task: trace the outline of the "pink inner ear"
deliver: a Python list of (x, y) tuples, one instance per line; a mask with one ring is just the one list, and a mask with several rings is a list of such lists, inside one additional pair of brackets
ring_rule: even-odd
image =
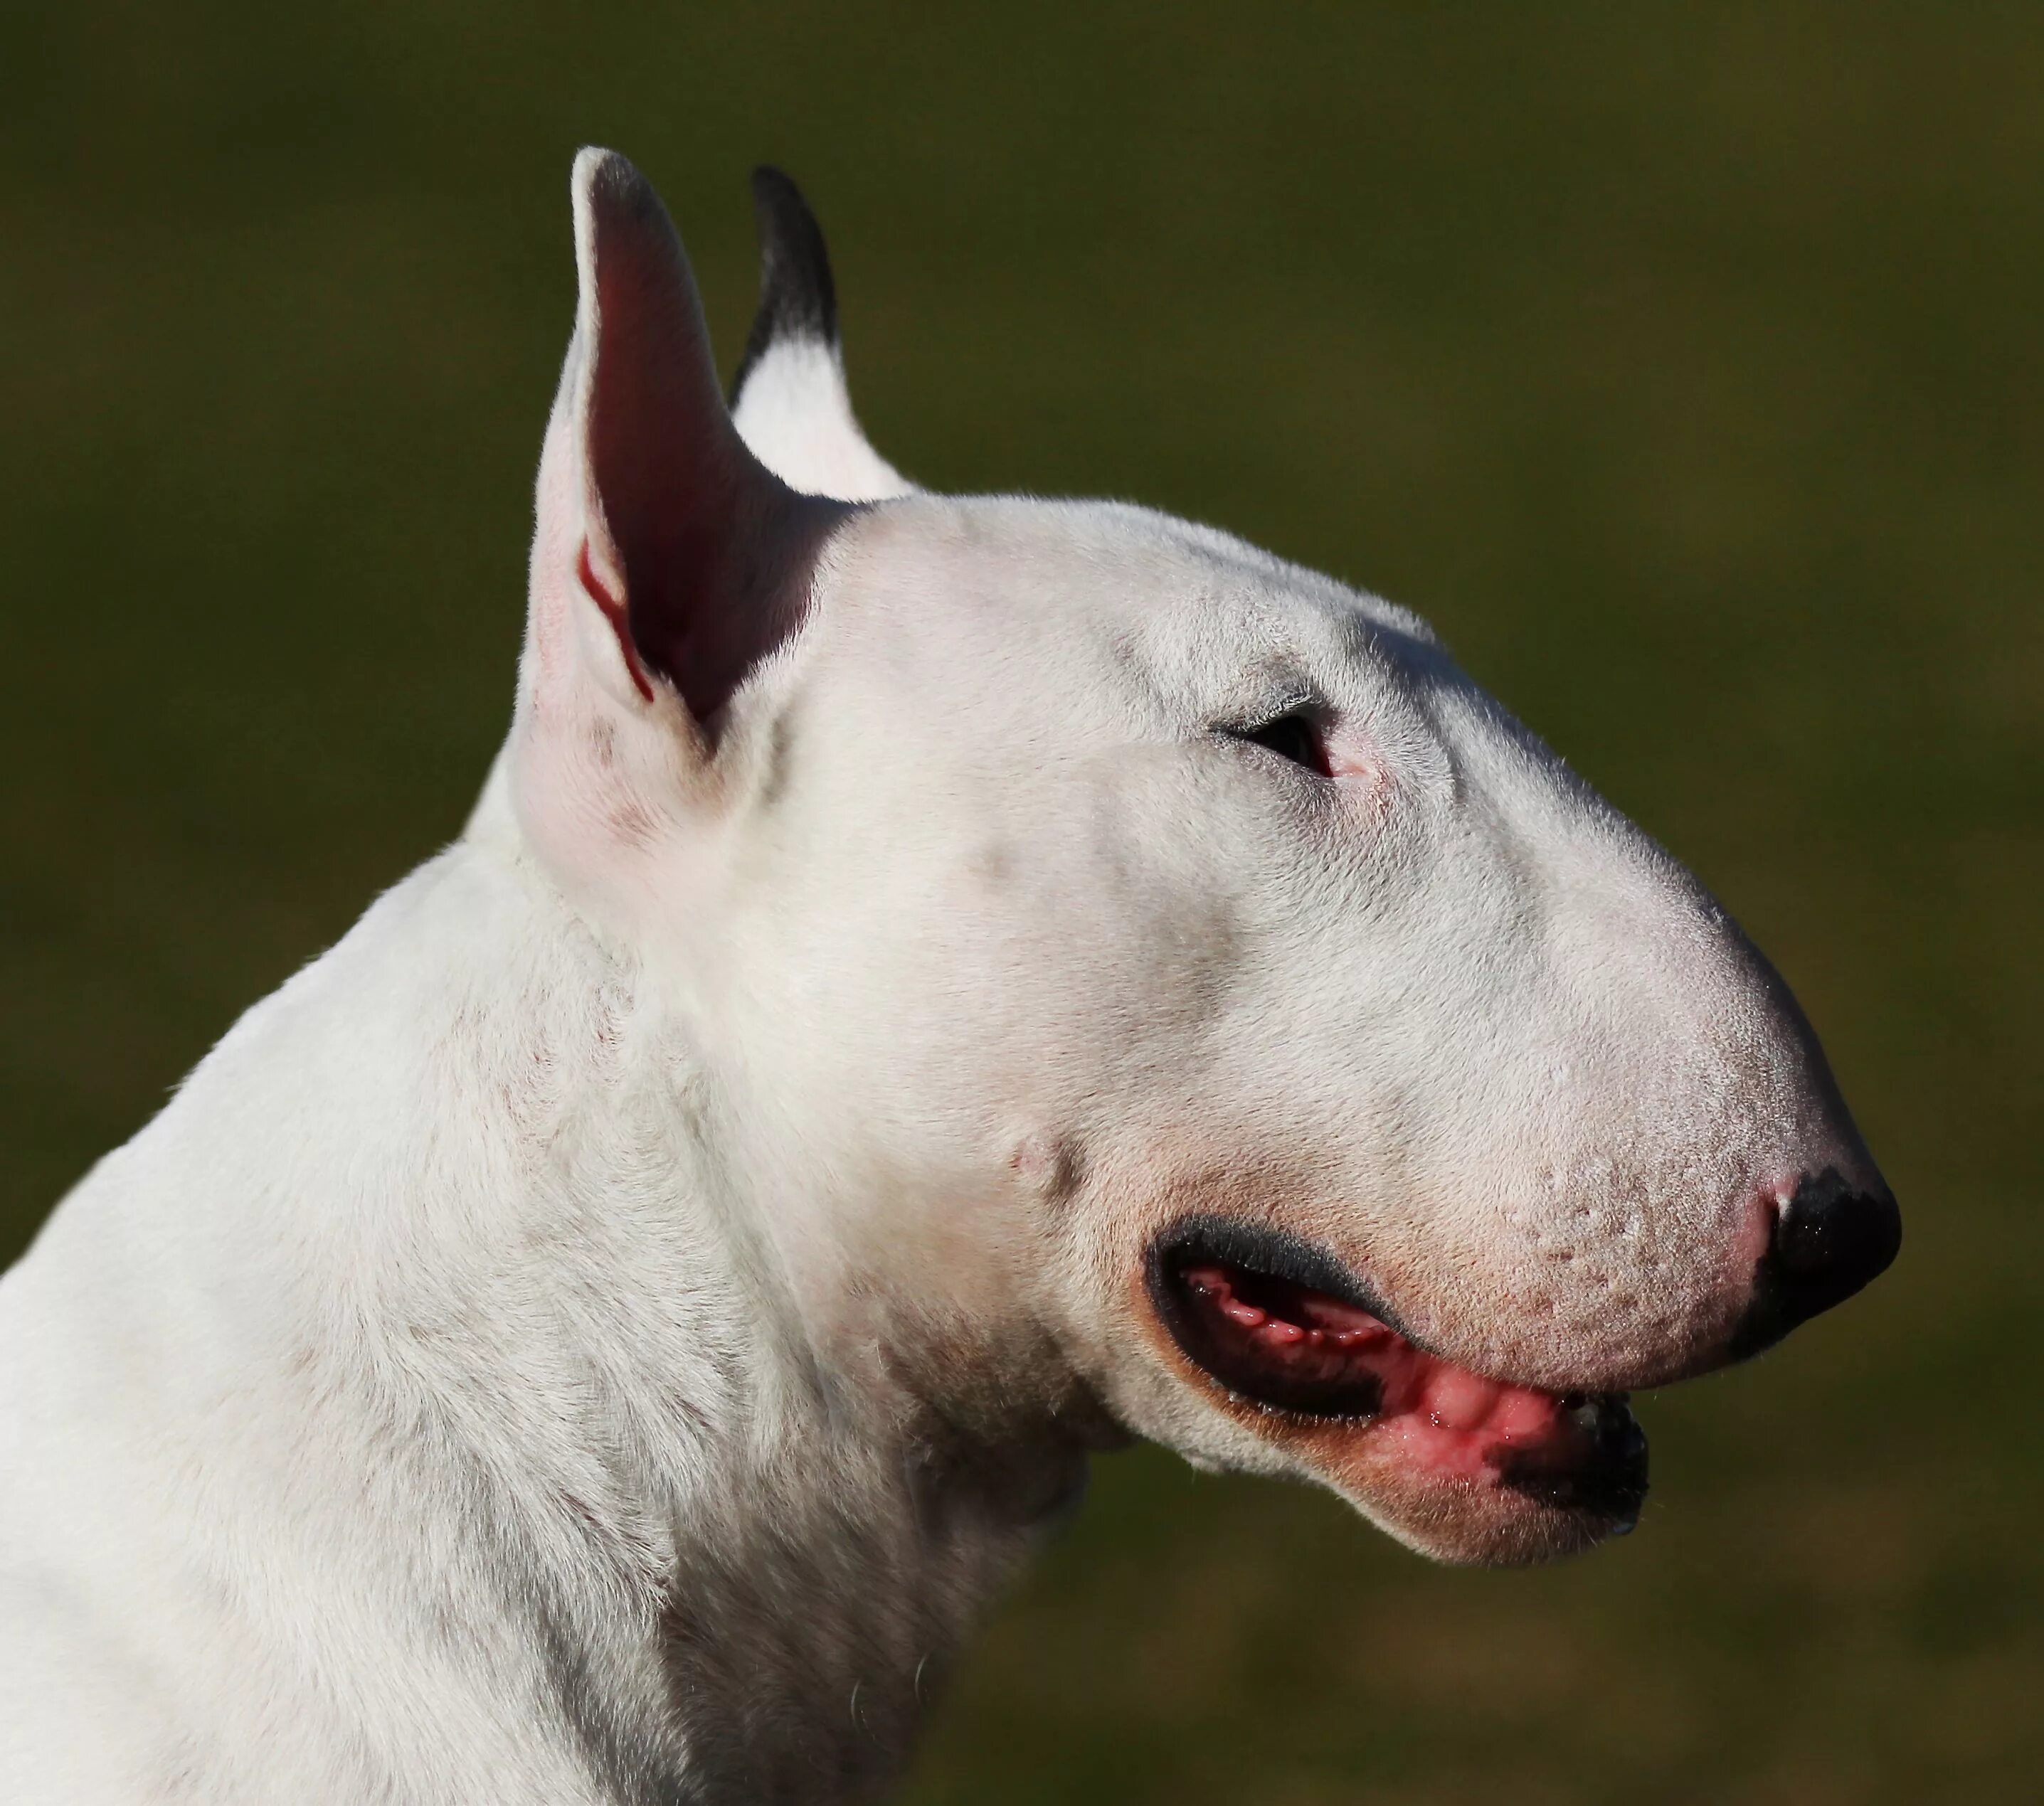
[(589, 543), (586, 537), (582, 542), (578, 560), (578, 576), (586, 592), (603, 614), (614, 633), (630, 675), (642, 698), (650, 702), (654, 697), (651, 686), (634, 644), (624, 605), (597, 577), (593, 568)]
[(720, 713), (749, 674), (800, 627), (821, 543), (849, 512), (845, 505), (791, 492), (752, 457), (729, 420), (686, 260), (658, 197), (623, 158), (587, 154), (578, 164), (578, 205), (586, 209), (588, 262), (583, 271), (591, 357), (582, 428), (588, 477), (605, 537), (606, 584), (598, 578), (585, 539), (577, 576), (616, 633), (637, 688), (650, 700), (655, 677), (670, 684), (715, 745)]

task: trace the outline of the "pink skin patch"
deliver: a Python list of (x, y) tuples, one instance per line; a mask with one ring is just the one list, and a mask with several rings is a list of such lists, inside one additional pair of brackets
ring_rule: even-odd
[(1374, 1316), (1327, 1294), (1212, 1260), (1188, 1263), (1178, 1274), (1189, 1309), (1200, 1319), (1201, 1340), (1220, 1357), (1212, 1363), (1224, 1382), (1253, 1397), (1350, 1398), (1358, 1406), (1344, 1414), (1368, 1417), (1367, 1434), (1399, 1444), (1401, 1463), (1434, 1472), (1476, 1478), (1523, 1456), (1566, 1457), (1581, 1436), (1569, 1414), (1576, 1402), (1554, 1393), (1493, 1380), (1424, 1352)]
[(643, 699), (651, 702), (654, 692), (632, 639), (625, 605), (598, 579), (593, 568), (589, 543), (585, 539), (581, 545), (578, 564), (578, 576), (585, 590), (605, 616), (617, 638), (628, 672)]

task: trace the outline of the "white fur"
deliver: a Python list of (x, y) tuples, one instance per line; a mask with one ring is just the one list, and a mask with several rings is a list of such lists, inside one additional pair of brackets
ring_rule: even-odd
[(853, 413), (839, 347), (815, 336), (779, 339), (750, 370), (733, 409), (733, 420), (755, 455), (790, 485), (804, 492), (853, 501), (880, 501), (911, 493), (915, 487), (875, 451), (866, 439)]
[[(0, 1790), (9, 1803), (546, 1803), (861, 1797), (896, 1770), (925, 1693), (979, 1605), (1079, 1483), (1089, 1453), (1133, 1432), (1208, 1463), (1318, 1478), (1408, 1541), (1454, 1556), (1525, 1553), (1482, 1508), (1420, 1498), (1374, 1459), (1329, 1462), (1245, 1424), (1171, 1359), (1143, 1314), (1142, 1251), (1174, 1211), (1221, 1205), (1323, 1239), (1454, 1359), (1558, 1389), (1643, 1384), (1710, 1364), (1746, 1295), (1758, 1210), (1804, 1171), (1872, 1171), (1793, 1005), (1699, 886), (1470, 683), (1414, 617), (1211, 531), (1125, 506), (916, 495), (859, 439), (835, 360), (769, 362), (740, 420), (791, 481), (884, 500), (842, 528), (819, 569), (808, 627), (741, 691), (715, 754), (670, 691), (644, 702), (571, 567), (592, 516), (577, 434), (578, 350), (547, 444), (517, 724), (469, 830), (225, 1037), (162, 1114), (71, 1195), (0, 1290)], [(1216, 730), (1312, 694), (1328, 709), (1340, 775), (1327, 784)]]

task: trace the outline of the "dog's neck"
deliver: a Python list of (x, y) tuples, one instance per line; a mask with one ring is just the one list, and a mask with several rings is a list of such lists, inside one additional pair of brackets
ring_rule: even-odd
[[(924, 1381), (959, 1352), (931, 1345), (947, 1315), (889, 1294), (883, 1250), (862, 1245), (824, 1189), (761, 1179), (723, 1127), (751, 1105), (703, 1060), (685, 1022), (564, 904), (487, 796), (464, 842), (386, 895), (336, 950), (245, 1018), (101, 1187), (107, 1208), (135, 1214), (136, 1274), (175, 1272), (190, 1294), (156, 1296), (123, 1328), (149, 1352), (151, 1417), (194, 1488), (189, 1513), (152, 1532), (159, 1559), (190, 1565), (193, 1544), (240, 1549), (246, 1603), (294, 1601), (289, 1624), (199, 1626), (210, 1647), (257, 1643), (266, 1673), (304, 1677), (303, 1697), (278, 1692), (279, 1723), (227, 1728), (288, 1743), (353, 1721), (305, 1761), (326, 1785), (344, 1744), (369, 1798), (503, 1798), (506, 1752), (555, 1799), (843, 1799), (893, 1773), (932, 1682), (978, 1606), (1084, 1474), (1085, 1434), (1061, 1426), (1057, 1383), (1033, 1401), (1024, 1383), (997, 1417)], [(248, 1689), (228, 1657), (211, 1688)]]

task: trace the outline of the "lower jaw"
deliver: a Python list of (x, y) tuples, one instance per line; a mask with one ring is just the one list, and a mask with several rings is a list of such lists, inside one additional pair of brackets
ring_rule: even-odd
[(1608, 1462), (1550, 1459), (1505, 1451), (1472, 1468), (1416, 1458), (1397, 1420), (1346, 1423), (1278, 1413), (1231, 1394), (1224, 1406), (1250, 1433), (1284, 1454), (1294, 1470), (1330, 1486), (1392, 1537), (1431, 1559), (1458, 1565), (1516, 1567), (1575, 1556), (1635, 1528), (1646, 1492), (1644, 1440), (1621, 1405), (1604, 1414), (1623, 1424), (1637, 1448), (1634, 1458)]

